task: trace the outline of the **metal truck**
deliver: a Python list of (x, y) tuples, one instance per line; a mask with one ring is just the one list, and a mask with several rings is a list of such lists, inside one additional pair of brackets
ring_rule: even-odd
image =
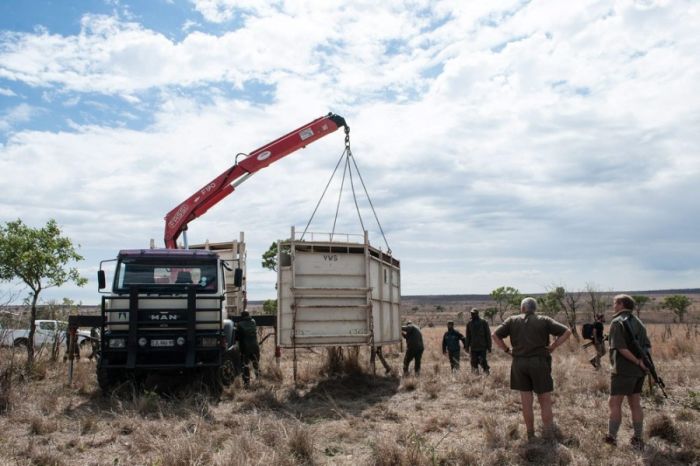
[[(103, 296), (101, 308), (103, 327), (97, 371), (99, 385), (105, 392), (127, 376), (155, 371), (202, 372), (215, 388), (230, 383), (237, 373), (238, 361), (237, 347), (233, 339), (233, 325), (226, 310), (241, 299), (229, 299), (232, 293), (245, 293), (245, 266), (243, 249), (235, 250), (233, 259), (220, 251), (207, 250), (207, 245), (190, 248), (185, 234), (189, 223), (203, 214), (256, 172), (276, 161), (343, 126), (347, 134), (349, 130), (343, 118), (329, 113), (251, 152), (247, 157), (226, 170), (168, 213), (165, 218), (164, 248), (121, 250), (117, 257), (111, 292)], [(102, 261), (98, 277), (100, 291), (106, 289), (106, 276)], [(184, 249), (178, 249), (177, 239), (183, 234)]]
[[(34, 336), (34, 347), (39, 348), (46, 345), (54, 344), (58, 338), (58, 344), (64, 343), (66, 336), (66, 332), (68, 328), (68, 323), (63, 321), (36, 319), (36, 330)], [(0, 325), (0, 345), (5, 346), (27, 346), (29, 335), (29, 329), (15, 329), (5, 328)], [(77, 332), (77, 343), (80, 345), (89, 341), (90, 337), (89, 332), (83, 331)]]
[[(233, 268), (211, 250), (144, 249), (140, 250), (121, 250), (117, 256), (111, 293), (102, 297), (101, 307), (103, 326), (97, 373), (98, 382), (103, 391), (107, 391), (128, 376), (137, 376), (154, 370), (176, 372), (201, 373), (215, 389), (231, 382), (236, 373), (237, 356), (233, 341), (233, 323), (225, 317), (222, 305), (225, 293), (224, 271)], [(100, 290), (106, 287), (105, 273), (101, 266), (98, 277)], [(234, 269), (236, 277), (242, 278), (241, 269)]]

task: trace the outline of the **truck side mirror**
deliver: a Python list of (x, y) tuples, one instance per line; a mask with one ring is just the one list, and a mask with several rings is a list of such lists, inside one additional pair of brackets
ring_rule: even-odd
[(234, 271), (234, 286), (238, 288), (242, 287), (243, 281), (243, 270), (240, 268), (236, 268)]
[(106, 281), (105, 274), (104, 270), (99, 270), (97, 275), (98, 279), (98, 290), (104, 289), (106, 286)]

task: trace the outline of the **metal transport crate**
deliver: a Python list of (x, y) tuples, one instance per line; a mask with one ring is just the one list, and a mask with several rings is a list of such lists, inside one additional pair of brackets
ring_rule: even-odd
[(296, 239), (292, 228), (291, 240), (278, 242), (278, 283), (277, 345), (284, 348), (322, 346), (378, 346), (400, 343), (400, 262), (389, 254), (371, 246), (366, 233), (360, 242), (352, 242), (349, 235), (327, 234), (327, 240), (315, 241), (316, 233), (310, 242)]

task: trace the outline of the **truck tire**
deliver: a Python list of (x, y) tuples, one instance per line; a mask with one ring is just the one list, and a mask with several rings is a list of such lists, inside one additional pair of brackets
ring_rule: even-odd
[(109, 394), (112, 389), (123, 379), (123, 371), (119, 369), (109, 368), (98, 365), (97, 372), (97, 380), (98, 384), (102, 391), (105, 395)]
[(25, 338), (17, 338), (13, 343), (14, 346), (17, 347), (25, 347), (25, 349), (28, 345), (28, 340)]
[(204, 373), (204, 377), (203, 381), (209, 388), (214, 395), (220, 395), (224, 388), (232, 384), (241, 371), (240, 360), (240, 353), (235, 347), (226, 352), (222, 358), (222, 364), (218, 367), (207, 368)]
[(218, 369), (220, 383), (225, 386), (230, 385), (241, 372), (241, 364), (240, 353), (237, 348), (229, 350), (225, 353), (222, 359), (222, 364)]

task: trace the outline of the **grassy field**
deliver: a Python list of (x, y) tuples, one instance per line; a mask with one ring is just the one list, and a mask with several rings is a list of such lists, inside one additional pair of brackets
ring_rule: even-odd
[(586, 363), (589, 356), (573, 338), (554, 355), (555, 419), (560, 431), (556, 442), (550, 444), (540, 439), (528, 442), (522, 425), (518, 395), (508, 389), (509, 357), (496, 351), (490, 356), (491, 376), (471, 375), (465, 357), (459, 373), (452, 374), (439, 346), (444, 328), (424, 328), (426, 347), (421, 378), (400, 377), (401, 356), (396, 347), (387, 357), (396, 374), (372, 376), (367, 368), (368, 356), (363, 349), (357, 357), (347, 352), (339, 374), (331, 374), (325, 350), (300, 351), (299, 387), (291, 382), (291, 351), (286, 351), (277, 370), (269, 341), (265, 345), (262, 377), (245, 391), (238, 380), (217, 400), (195, 383), (172, 387), (172, 380), (149, 380), (144, 390), (127, 385), (105, 398), (96, 385), (93, 361), (79, 361), (72, 386), (67, 386), (67, 364), (40, 359), (32, 373), (22, 372), (23, 354), (4, 348), (0, 355), (0, 464), (39, 465), (244, 465), (357, 464), (378, 465), (476, 465), (519, 464), (632, 465), (700, 464), (700, 328), (696, 325), (649, 325), (658, 368), (666, 381), (671, 401), (664, 401), (657, 395), (644, 396), (648, 445), (644, 454), (633, 451), (628, 445), (631, 427), (626, 406), (617, 449), (604, 445), (601, 441), (607, 427), (607, 371), (596, 372)]

